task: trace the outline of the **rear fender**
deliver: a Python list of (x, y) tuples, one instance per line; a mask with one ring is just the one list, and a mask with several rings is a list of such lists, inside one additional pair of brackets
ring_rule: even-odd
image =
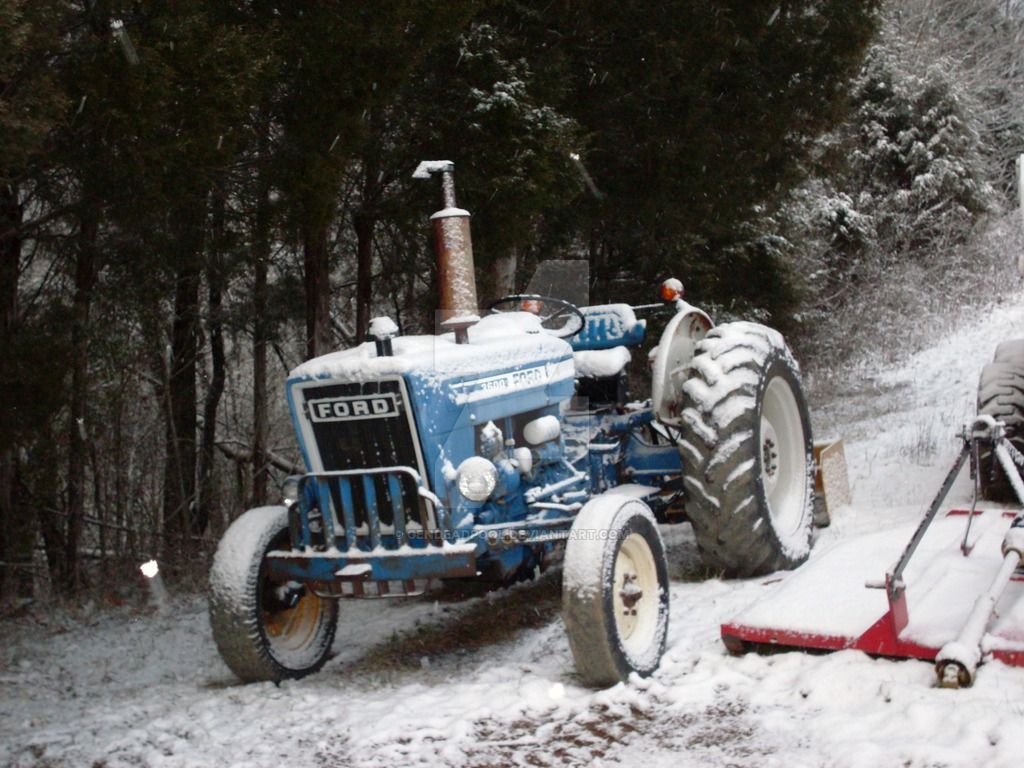
[(671, 425), (678, 425), (680, 414), (680, 396), (684, 370), (693, 356), (695, 344), (715, 325), (706, 313), (681, 300), (677, 304), (678, 311), (665, 327), (653, 357), (652, 374), (652, 407), (658, 420)]

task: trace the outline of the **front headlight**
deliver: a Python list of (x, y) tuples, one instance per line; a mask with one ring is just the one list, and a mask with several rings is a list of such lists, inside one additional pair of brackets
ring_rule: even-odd
[(281, 489), (284, 506), (288, 506), (299, 500), (300, 486), (303, 475), (291, 475), (286, 477), (282, 484)]
[(456, 481), (460, 494), (468, 500), (480, 502), (486, 500), (494, 490), (497, 484), (497, 470), (493, 463), (483, 457), (476, 456), (465, 459), (458, 467)]

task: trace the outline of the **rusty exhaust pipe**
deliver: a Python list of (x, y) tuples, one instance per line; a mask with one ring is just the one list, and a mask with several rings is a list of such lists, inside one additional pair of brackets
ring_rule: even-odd
[(440, 324), (445, 330), (454, 330), (457, 343), (468, 343), (468, 329), (479, 320), (470, 225), (470, 212), (457, 207), (455, 194), (454, 165), (451, 161), (425, 161), (420, 163), (413, 174), (413, 178), (425, 179), (437, 173), (442, 176), (442, 209), (430, 216), (434, 226), (440, 289)]

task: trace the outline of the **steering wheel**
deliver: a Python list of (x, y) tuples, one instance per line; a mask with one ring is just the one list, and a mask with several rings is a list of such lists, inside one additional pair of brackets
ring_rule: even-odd
[(517, 294), (503, 297), (490, 304), (488, 310), (493, 314), (517, 311), (526, 311), (538, 316), (541, 322), (541, 326), (547, 334), (564, 339), (573, 337), (584, 328), (586, 321), (582, 312), (572, 303), (553, 297), (539, 295)]

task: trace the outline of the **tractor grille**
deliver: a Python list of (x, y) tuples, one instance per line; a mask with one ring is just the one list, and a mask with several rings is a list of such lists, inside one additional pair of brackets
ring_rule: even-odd
[[(335, 384), (305, 388), (303, 392), (305, 417), (309, 420), (323, 469), (328, 472), (407, 466), (421, 472), (407, 408), (399, 381)], [(350, 487), (355, 526), (361, 535), (371, 527), (370, 515), (376, 513), (380, 526), (395, 526), (395, 509), (402, 509), (406, 518), (398, 523), (400, 528), (413, 521), (426, 531), (425, 509), (412, 482), (390, 483), (386, 475), (369, 473), (361, 480), (346, 481), (344, 485)], [(339, 523), (343, 528), (341, 483), (330, 483), (330, 490)], [(401, 505), (395, 504), (393, 497), (396, 493), (401, 495)], [(339, 539), (345, 531), (338, 530)], [(373, 504), (367, 502), (372, 495)]]

